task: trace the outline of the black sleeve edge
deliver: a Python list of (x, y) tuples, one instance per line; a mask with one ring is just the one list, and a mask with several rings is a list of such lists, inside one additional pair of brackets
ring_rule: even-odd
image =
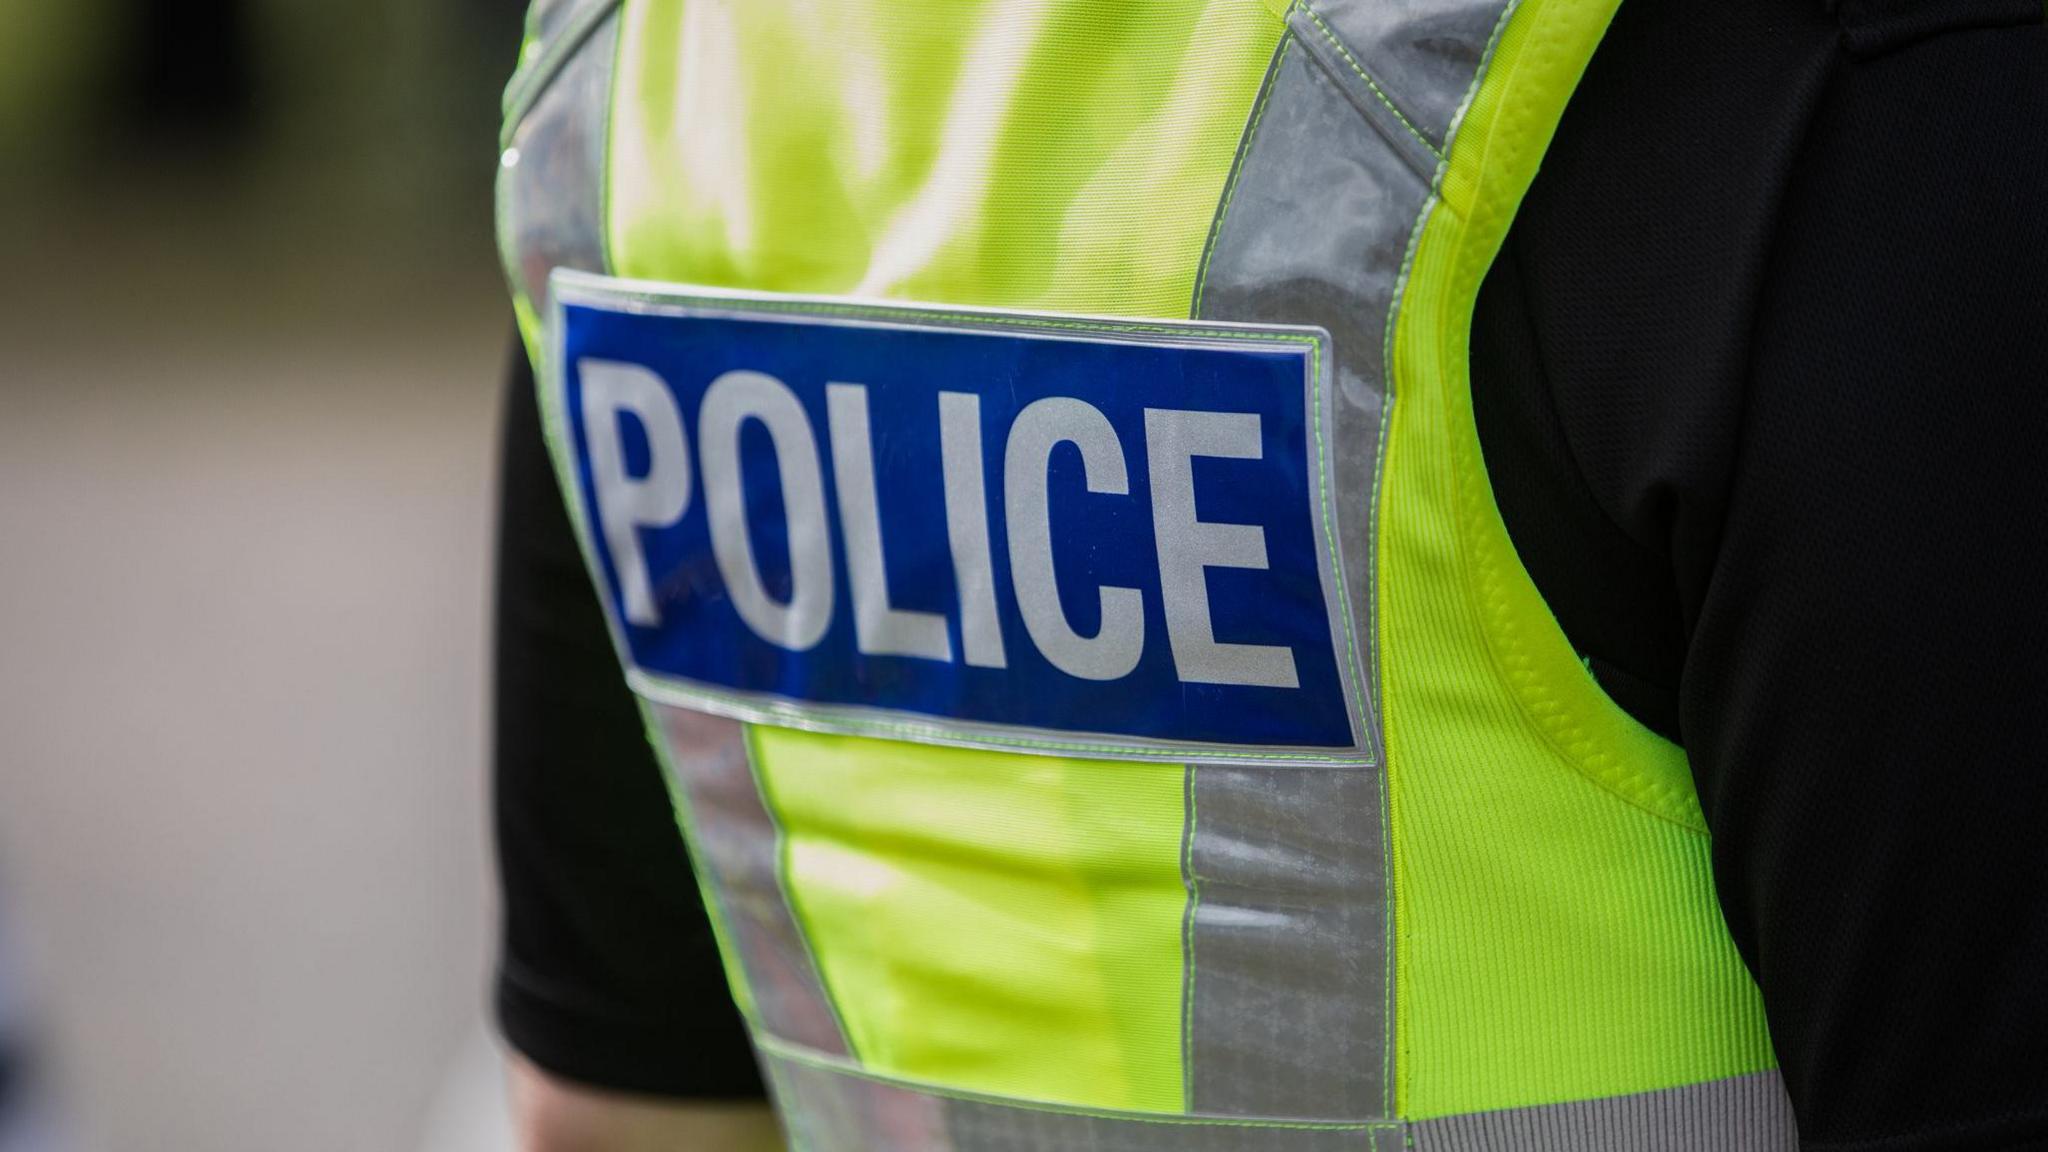
[(765, 1100), (766, 1094), (757, 1063), (731, 1059), (750, 1042), (722, 1027), (706, 1028), (702, 1022), (664, 1022), (603, 1018), (575, 1009), (521, 979), (511, 966), (500, 966), (495, 984), (495, 1014), (503, 1037), (515, 1051), (552, 1076), (597, 1089), (678, 1100), (733, 1102)]

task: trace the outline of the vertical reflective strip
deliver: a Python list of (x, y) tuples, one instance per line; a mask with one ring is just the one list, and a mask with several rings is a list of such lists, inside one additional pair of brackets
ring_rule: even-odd
[(649, 703), (657, 715), (670, 766), (685, 794), (698, 861), (711, 875), (706, 878), (718, 898), (754, 1004), (757, 1027), (775, 1036), (827, 1053), (846, 1055), (848, 1046), (805, 939), (787, 903), (780, 867), (781, 834), (765, 804), (750, 760), (743, 724), (685, 709)]
[[(1189, 864), (1194, 900), (1189, 937), (1189, 1074), (1195, 1108), (1236, 1113), (1270, 1112), (1281, 1098), (1289, 1114), (1336, 1118), (1385, 1118), (1395, 1113), (1392, 1024), (1394, 983), (1384, 767), (1345, 772), (1264, 772), (1250, 767), (1193, 770)], [(1319, 58), (1300, 47), (1296, 33), (1283, 42), (1222, 210), (1196, 298), (1199, 318), (1317, 324), (1330, 331), (1336, 359), (1331, 409), (1343, 588), (1369, 641), (1361, 676), (1375, 680), (1373, 548), (1385, 389), (1384, 343), (1409, 235), (1430, 190), (1411, 162), (1371, 125)]]
[(1799, 1147), (1795, 1121), (1779, 1073), (1772, 1071), (1656, 1092), (1532, 1108), (1463, 1115), (1412, 1124), (1413, 1145), (1417, 1152), (1796, 1152)]
[[(1194, 301), (1198, 319), (1319, 324), (1332, 334), (1336, 380), (1330, 410), (1343, 587), (1370, 642), (1362, 675), (1377, 683), (1376, 568), (1378, 490), (1390, 396), (1389, 345), (1409, 247), (1430, 198), (1446, 140), (1508, 0), (1333, 0), (1296, 3), (1219, 214)], [(1363, 772), (1275, 771), (1244, 767), (1190, 769), (1188, 1075), (1192, 1107), (1204, 1111), (1368, 1118), (1395, 1115), (1393, 908), (1384, 743), (1372, 718), (1381, 764)]]
[(1290, 39), (1281, 56), (1214, 236), (1197, 302), (1202, 319), (1320, 325), (1332, 335), (1335, 383), (1330, 396), (1339, 545), (1344, 590), (1367, 637), (1372, 636), (1373, 533), (1385, 389), (1384, 342), (1410, 233), (1429, 194), (1429, 186), (1368, 126), (1324, 68)]
[(1191, 910), (1188, 1067), (1191, 1106), (1198, 1113), (1355, 1119), (1386, 1116), (1390, 1000), (1386, 980), (1386, 879), (1379, 785), (1372, 771), (1205, 766), (1192, 769), (1189, 868), (1198, 894)]
[(1221, 1152), (1394, 1152), (1404, 1145), (1399, 1124), (1339, 1125), (1073, 1110), (960, 1094), (940, 1094), (772, 1050), (764, 1051), (763, 1061), (790, 1129), (791, 1144), (801, 1152)]
[(606, 264), (602, 223), (607, 124), (618, 26), (615, 14), (606, 14), (584, 37), (554, 47), (570, 54), (565, 63), (542, 59), (530, 82), (538, 86), (519, 118), (510, 126), (498, 176), (498, 240), (530, 351), (538, 348), (538, 318), (545, 315), (548, 274), (557, 266), (603, 273)]

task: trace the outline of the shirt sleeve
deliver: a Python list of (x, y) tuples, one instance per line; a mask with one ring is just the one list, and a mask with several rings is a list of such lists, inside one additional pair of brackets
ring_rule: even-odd
[(2040, 4), (1985, 0), (1847, 0), (1816, 6), (1728, 0), (1711, 5), (1622, 5), (1482, 295), (1473, 339), (1474, 399), (1494, 490), (1517, 547), (1564, 629), (1618, 703), (1686, 748), (1711, 829), (1717, 890), (1729, 929), (1759, 984), (1785, 1080), (1808, 1152), (2048, 1149), (2048, 604), (2041, 577), (2048, 553), (2048, 41)]
[(2048, 603), (2041, 578), (2048, 555), (2048, 304), (2048, 41), (2036, 3), (2029, 26), (1948, 30), (1902, 47), (1871, 28), (1872, 53), (1853, 51), (1823, 97), (1788, 186), (1757, 308), (1718, 544), (1686, 608), (1694, 623), (1680, 682), (1681, 725), (1713, 833), (1716, 870), (1728, 922), (1759, 982), (1807, 1148), (1844, 1152), (2048, 1148)]
[(562, 1078), (612, 1090), (682, 1098), (741, 1099), (763, 1096), (759, 1074), (724, 973), (664, 783), (622, 675), (586, 568), (580, 556), (541, 433), (531, 370), (523, 351), (514, 350), (504, 421), (495, 632), (495, 815), (503, 904), (503, 935), (496, 994), (497, 1016), (510, 1045), (536, 1064)]

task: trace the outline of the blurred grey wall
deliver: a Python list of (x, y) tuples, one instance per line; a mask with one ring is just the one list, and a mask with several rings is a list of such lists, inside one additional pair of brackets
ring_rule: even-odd
[(230, 16), (245, 37), (234, 91), (179, 104), (180, 68), (212, 51), (200, 8), (111, 0), (0, 0), (0, 515), (0, 887), (27, 950), (42, 1028), (72, 1145), (88, 1152), (450, 1149), (493, 1119), (491, 1052), (480, 1040), (490, 931), (484, 742), (488, 550), (497, 389), (509, 328), (488, 240), (496, 96), (519, 37), (516, 2), (252, 0)]

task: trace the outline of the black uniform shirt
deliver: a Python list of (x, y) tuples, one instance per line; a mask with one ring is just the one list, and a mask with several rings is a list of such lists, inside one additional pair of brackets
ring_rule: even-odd
[[(2048, 37), (2041, 0), (1627, 0), (1588, 71), (1480, 298), (1473, 343), (1475, 409), (1496, 496), (1522, 558), (1571, 640), (1618, 703), (1686, 748), (1712, 831), (1720, 898), (1730, 930), (1759, 983), (1806, 1147), (1847, 1152), (2048, 1148), (2048, 479)], [(499, 1014), (514, 1046), (560, 1076), (626, 1090), (717, 1099), (761, 1092), (654, 761), (624, 688), (545, 458), (526, 371), (518, 368), (507, 426), (499, 609), (498, 816), (507, 905)]]

